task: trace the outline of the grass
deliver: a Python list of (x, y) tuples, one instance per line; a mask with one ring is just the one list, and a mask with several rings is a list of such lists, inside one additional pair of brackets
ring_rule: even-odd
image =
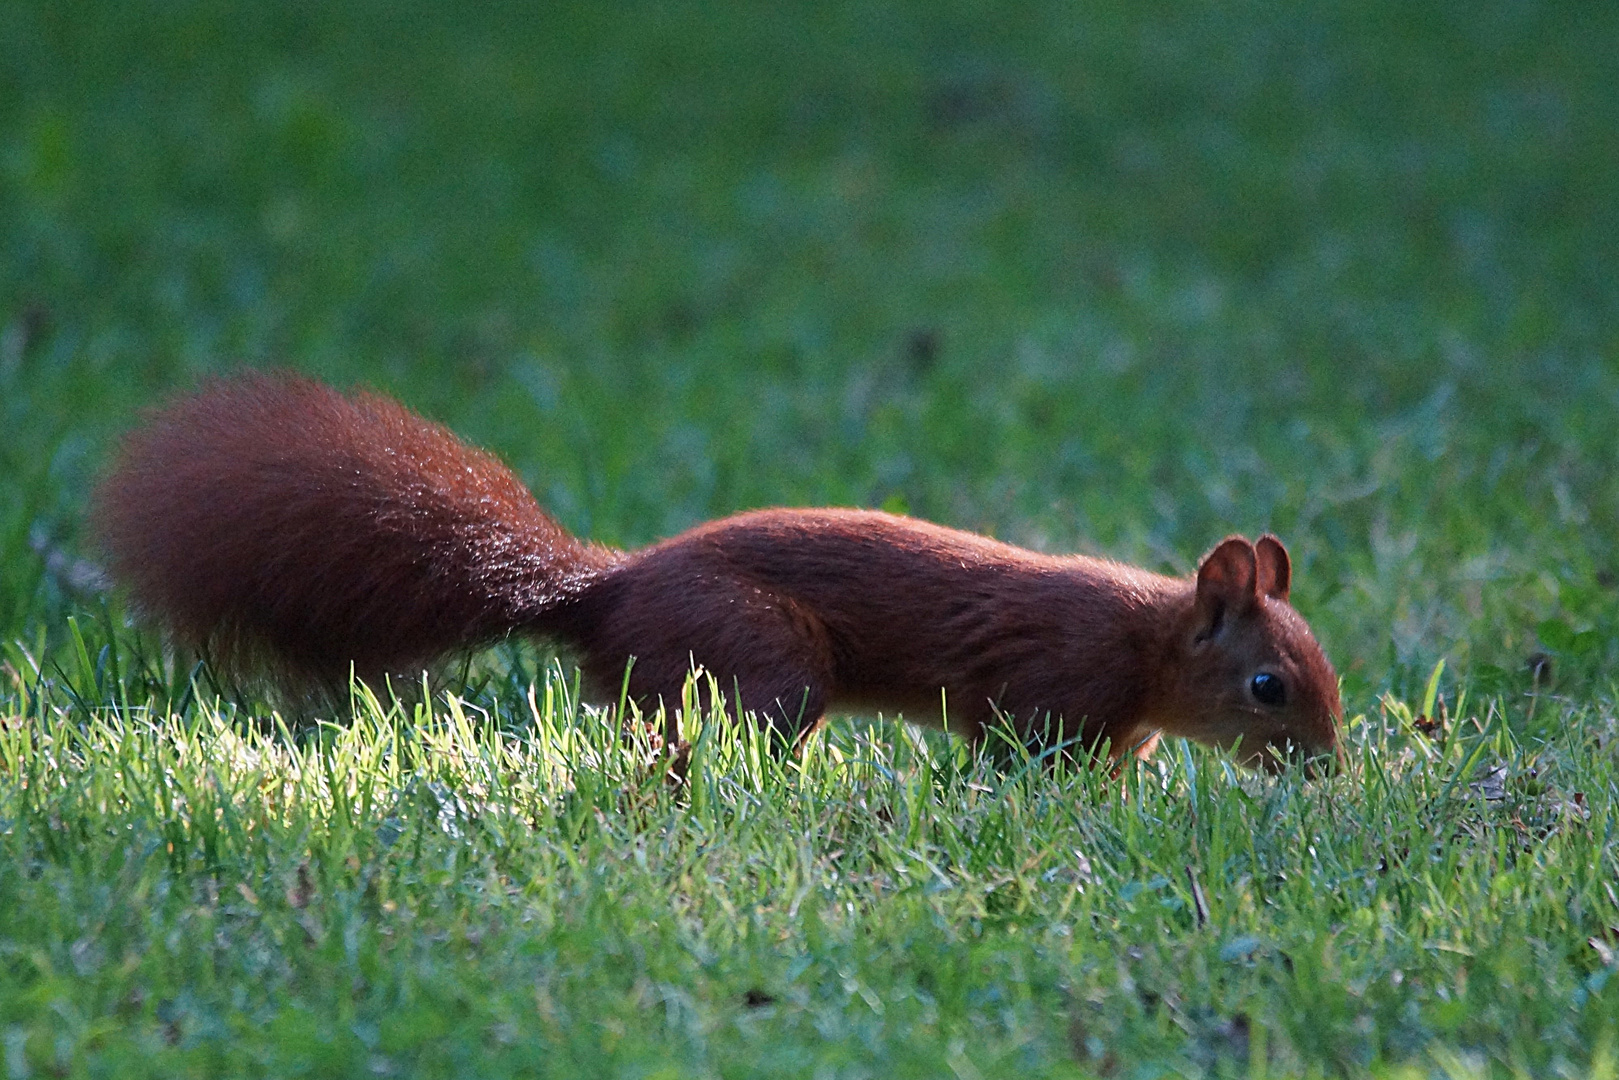
[[(1346, 3), (1330, 10), (1171, 5), (600, 5), (64, 3), (1, 6), (0, 116), (0, 1036), (11, 1075), (1157, 1075), (1613, 1075), (1618, 1027), (1613, 664), (1619, 660), (1619, 434), (1619, 149), (1619, 10), (1600, 5)], [(237, 364), (280, 364), (389, 391), (503, 455), (569, 527), (606, 542), (639, 544), (716, 515), (767, 504), (885, 505), (1047, 550), (1090, 550), (1181, 573), (1224, 533), (1277, 530), (1294, 552), (1295, 598), (1343, 673), (1352, 767), (1329, 782), (1250, 777), (1180, 744), (1120, 784), (1082, 770), (994, 769), (944, 740), (861, 718), (835, 726), (800, 767), (760, 758), (745, 736), (713, 726), (684, 787), (580, 706), (544, 656), (517, 644), (483, 655), (420, 707), (360, 700), (340, 724), (287, 731), (127, 625), (117, 598), (99, 594), (79, 528), (87, 491), (116, 434), (171, 390)]]
[(736, 1075), (832, 1074), (1135, 1075), (1153, 1067), (1198, 1072), (1362, 1072), (1421, 1055), (1465, 1076), (1496, 1062), (1534, 1073), (1571, 1071), (1611, 1053), (1618, 982), (1585, 937), (1615, 905), (1609, 795), (1615, 780), (1611, 725), (1574, 724), (1559, 740), (1525, 747), (1496, 722), (1430, 741), (1397, 708), (1386, 725), (1358, 724), (1351, 775), (1316, 784), (1258, 779), (1180, 746), (1117, 782), (1104, 771), (990, 767), (954, 744), (891, 726), (842, 728), (786, 764), (728, 724), (700, 726), (686, 784), (671, 783), (666, 763), (599, 712), (580, 711), (561, 669), (539, 674), (527, 699), (501, 693), (490, 716), (451, 696), (438, 711), (358, 698), (352, 721), (295, 734), (218, 708), (53, 710), (45, 696), (0, 739), (7, 854), (0, 899), (10, 913), (1, 989), (10, 1057), (47, 1070), (121, 1075)]

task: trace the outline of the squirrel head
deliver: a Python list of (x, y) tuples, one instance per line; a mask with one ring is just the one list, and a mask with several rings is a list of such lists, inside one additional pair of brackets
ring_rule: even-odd
[(1288, 603), (1291, 569), (1287, 550), (1275, 536), (1265, 534), (1255, 544), (1238, 535), (1223, 540), (1200, 560), (1191, 603), (1177, 621), (1169, 647), (1175, 657), (1161, 712), (1164, 732), (1235, 750), (1244, 764), (1277, 772), (1290, 760), (1319, 761), (1340, 754), (1336, 727), (1343, 714), (1336, 674), (1303, 618)]

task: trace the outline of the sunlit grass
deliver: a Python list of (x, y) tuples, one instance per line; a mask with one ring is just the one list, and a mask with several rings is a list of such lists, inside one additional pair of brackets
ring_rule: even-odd
[(1135, 1072), (1153, 1061), (1176, 1070), (1381, 1071), (1394, 1062), (1510, 1061), (1535, 1072), (1585, 1068), (1616, 1015), (1612, 718), (1566, 709), (1556, 739), (1524, 744), (1500, 721), (1501, 698), (1438, 730), (1399, 700), (1353, 722), (1349, 767), (1326, 781), (1260, 777), (1183, 743), (1116, 778), (1107, 769), (993, 762), (907, 727), (836, 724), (797, 760), (774, 754), (746, 728), (689, 716), (690, 758), (677, 770), (638, 722), (621, 729), (605, 711), (581, 708), (562, 669), (551, 670), (504, 724), (455, 696), (386, 706), (361, 687), (343, 724), (251, 720), (205, 697), (178, 714), (130, 702), (92, 709), (36, 674), (13, 690), (0, 744), (1, 908), (9, 912), (0, 1004), (14, 1059), (41, 1069), (155, 1075), (370, 1070), (382, 1073), (603, 1074), (673, 1063), (684, 1073), (764, 1076), (827, 1067), (933, 1075), (946, 1068), (1040, 1075)]

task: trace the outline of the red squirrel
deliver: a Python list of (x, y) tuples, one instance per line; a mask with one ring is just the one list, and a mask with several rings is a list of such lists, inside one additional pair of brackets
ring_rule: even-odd
[(1225, 538), (1183, 579), (1081, 555), (1049, 555), (903, 516), (855, 509), (770, 509), (739, 513), (631, 552), (583, 542), (565, 531), (501, 462), (392, 400), (369, 392), (348, 396), (320, 383), (287, 374), (248, 374), (214, 382), (158, 411), (129, 436), (92, 500), (91, 524), (115, 582), (179, 640), (237, 671), (267, 672), (287, 688), (344, 687), (351, 670), (367, 680), (418, 671), (451, 653), (518, 633), (549, 639), (574, 652), (592, 694), (615, 701), (623, 688), (643, 707), (675, 706), (694, 664), (712, 675), (734, 714), (749, 712), (789, 741), (803, 738), (830, 710), (875, 710), (942, 725), (976, 742), (1002, 717), (1035, 747), (1061, 740), (1147, 754), (1161, 733), (1239, 749), (1245, 762), (1276, 769), (1286, 757), (1333, 753), (1341, 707), (1335, 672), (1302, 617), (1289, 605), (1290, 557), (1275, 536)]

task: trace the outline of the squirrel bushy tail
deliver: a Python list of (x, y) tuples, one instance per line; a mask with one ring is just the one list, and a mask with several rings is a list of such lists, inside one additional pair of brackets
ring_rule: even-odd
[(283, 685), (333, 691), (347, 684), (350, 662), (362, 678), (413, 672), (455, 650), (497, 640), (581, 593), (619, 554), (575, 539), (541, 509), (525, 486), (499, 461), (387, 398), (363, 393), (352, 396), (292, 375), (248, 374), (210, 383), (194, 395), (167, 406), (125, 440), (115, 467), (93, 495), (92, 527), (114, 577), (127, 586), (136, 607), (170, 627), (178, 639), (234, 672), (272, 672)]

